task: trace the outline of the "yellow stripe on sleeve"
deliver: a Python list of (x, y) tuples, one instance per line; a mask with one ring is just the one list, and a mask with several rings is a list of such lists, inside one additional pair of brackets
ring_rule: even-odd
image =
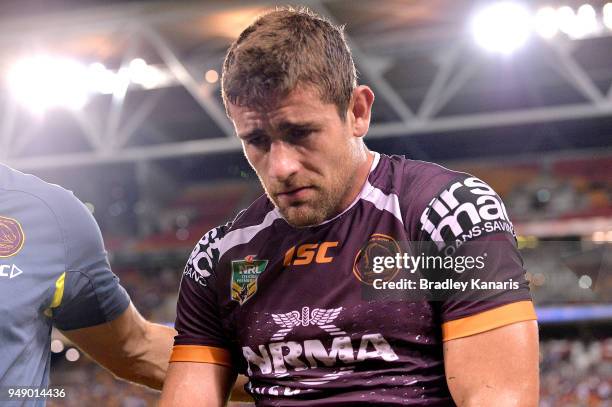
[(50, 306), (50, 308), (54, 308), (58, 307), (61, 303), (63, 297), (64, 289), (65, 276), (66, 274), (67, 273), (63, 272), (60, 277), (56, 280), (55, 285), (55, 290), (52, 302)]
[(443, 341), (447, 341), (480, 333), (514, 323), (530, 320), (536, 320), (537, 318), (532, 301), (521, 301), (502, 306), (463, 318), (446, 322), (442, 324), (442, 335)]
[(51, 304), (50, 304), (49, 308), (46, 309), (44, 313), (46, 316), (51, 317), (52, 315), (51, 309), (56, 308), (60, 305), (63, 298), (65, 283), (65, 277), (66, 273), (64, 271), (58, 278), (55, 283), (55, 289)]

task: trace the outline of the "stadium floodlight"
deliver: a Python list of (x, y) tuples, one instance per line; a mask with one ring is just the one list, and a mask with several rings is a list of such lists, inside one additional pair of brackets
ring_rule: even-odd
[(66, 58), (59, 58), (42, 55), (38, 55), (17, 61), (9, 70), (7, 75), (8, 85), (13, 96), (21, 103), (37, 113), (44, 113), (47, 109), (57, 107), (73, 109), (80, 109), (85, 105), (88, 99), (87, 71), (86, 67), (76, 61)]
[(573, 32), (576, 30), (576, 15), (574, 11), (571, 7), (567, 6), (562, 6), (557, 11), (557, 17), (560, 30), (564, 33), (571, 37)]
[(89, 86), (92, 93), (113, 94), (120, 85), (116, 74), (112, 71), (108, 69), (101, 63), (94, 63), (88, 66)]
[(558, 22), (560, 30), (573, 39), (581, 39), (596, 33), (599, 29), (599, 25), (597, 21), (597, 14), (593, 6), (584, 3), (576, 12), (569, 6), (560, 7), (557, 11)]
[(530, 36), (532, 19), (528, 10), (521, 4), (510, 2), (501, 2), (489, 6), (476, 14), (472, 21), (472, 33), (477, 43), (484, 48), (490, 51), (505, 54), (510, 54), (524, 44)]
[(156, 88), (168, 83), (168, 75), (155, 66), (150, 65), (144, 60), (140, 58), (136, 58), (129, 63), (129, 78), (131, 82), (139, 85), (145, 89), (151, 89)]
[(208, 70), (205, 74), (205, 79), (208, 83), (212, 84), (217, 82), (219, 78), (219, 75), (217, 71), (212, 69), (210, 70)]
[(144, 59), (140, 58), (134, 58), (129, 64), (130, 76), (132, 80), (137, 78), (138, 76), (143, 74), (145, 72), (148, 65), (146, 61)]
[(536, 12), (534, 23), (534, 28), (537, 33), (544, 38), (548, 39), (552, 38), (557, 34), (559, 30), (556, 11), (553, 7), (543, 7)]
[(586, 37), (595, 33), (599, 30), (599, 25), (597, 21), (597, 14), (595, 10), (590, 4), (584, 4), (579, 7), (576, 15), (575, 26), (575, 31), (573, 34), (573, 38), (582, 38)]
[(140, 58), (136, 58), (129, 62), (128, 67), (123, 67), (116, 71), (109, 70), (102, 63), (94, 63), (90, 65), (88, 69), (90, 89), (90, 93), (112, 94), (125, 91), (130, 82), (139, 85), (145, 89), (151, 89), (159, 87), (169, 83), (169, 75), (158, 68), (149, 64), (144, 60)]
[(583, 275), (579, 278), (578, 283), (579, 287), (583, 289), (587, 289), (591, 288), (592, 284), (592, 278), (587, 275)]
[(68, 361), (72, 362), (76, 362), (80, 357), (80, 355), (79, 351), (75, 348), (70, 348), (66, 351), (65, 355), (65, 357)]
[(58, 339), (55, 339), (51, 341), (50, 348), (53, 353), (59, 353), (63, 351), (65, 347), (63, 342), (62, 341)]
[(166, 85), (172, 81), (169, 73), (147, 63), (141, 58), (134, 59), (127, 66), (115, 71), (109, 69), (101, 63), (97, 62), (86, 66), (72, 59), (45, 55), (38, 55), (18, 60), (7, 72), (7, 78), (8, 86), (14, 98), (34, 112), (41, 114), (51, 108), (67, 108), (76, 110), (82, 108), (94, 94), (112, 94), (125, 92), (130, 83), (138, 84), (145, 89), (151, 89)]
[(603, 7), (603, 22), (606, 27), (611, 30), (612, 30), (612, 3), (606, 3)]

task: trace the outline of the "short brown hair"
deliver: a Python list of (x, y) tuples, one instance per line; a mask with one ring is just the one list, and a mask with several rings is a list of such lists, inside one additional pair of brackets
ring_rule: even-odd
[(335, 104), (342, 119), (344, 120), (356, 82), (356, 72), (351, 53), (343, 34), (343, 27), (337, 27), (326, 19), (306, 9), (282, 8), (268, 13), (260, 17), (242, 32), (239, 37), (231, 46), (224, 61), (222, 76), (222, 95), (227, 112), (229, 103), (241, 106), (256, 107), (271, 107), (301, 84), (312, 85), (319, 93), (323, 102)]

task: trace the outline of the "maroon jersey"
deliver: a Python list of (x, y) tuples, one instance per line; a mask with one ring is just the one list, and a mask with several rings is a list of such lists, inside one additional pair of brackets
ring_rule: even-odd
[[(429, 163), (376, 154), (370, 173), (358, 197), (345, 211), (320, 225), (304, 228), (292, 228), (264, 195), (231, 222), (208, 232), (195, 247), (185, 269), (178, 299), (175, 346), (171, 360), (215, 363), (230, 366), (251, 378), (246, 388), (259, 405), (313, 406), (374, 405), (446, 406), (453, 404), (445, 379), (442, 346), (443, 341), (470, 335), (535, 317), (521, 259), (517, 251), (512, 226), (500, 199), (486, 184), (476, 178)], [(501, 285), (474, 296), (475, 290), (444, 291), (444, 295), (413, 295), (416, 291), (404, 290), (391, 293), (374, 289), (374, 280), (399, 281), (410, 275), (394, 266), (380, 273), (372, 273), (372, 256), (376, 253), (391, 253), (403, 246), (403, 242), (431, 242), (431, 247), (419, 251), (456, 254), (475, 241), (489, 255), (486, 279), (501, 282), (513, 281), (512, 286)]]

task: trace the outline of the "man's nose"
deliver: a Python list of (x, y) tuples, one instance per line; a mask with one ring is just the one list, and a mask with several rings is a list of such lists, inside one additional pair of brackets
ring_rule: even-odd
[(282, 181), (286, 180), (299, 171), (300, 165), (299, 154), (294, 147), (282, 141), (275, 141), (271, 143), (269, 154), (269, 177)]

